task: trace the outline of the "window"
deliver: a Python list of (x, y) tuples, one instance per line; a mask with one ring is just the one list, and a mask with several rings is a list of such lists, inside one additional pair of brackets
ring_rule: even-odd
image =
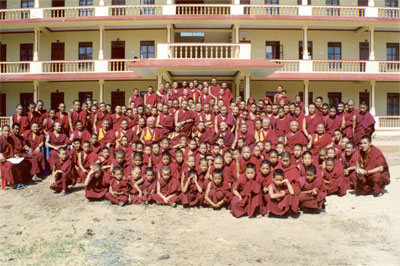
[(386, 50), (387, 56), (387, 60), (390, 61), (395, 61), (399, 60), (399, 43), (387, 43)]
[(388, 7), (398, 7), (398, 0), (385, 0), (385, 6)]
[[(141, 7), (140, 11), (141, 15), (155, 15), (155, 8), (153, 7)], [(141, 0), (141, 5), (155, 5), (154, 0)]]
[[(92, 54), (93, 53), (92, 42), (80, 42), (79, 45), (79, 60), (91, 60), (93, 59)], [(80, 62), (79, 64), (79, 68), (84, 69), (88, 69), (89, 71), (92, 67), (92, 62)]]
[[(82, 8), (80, 9), (79, 10), (79, 16), (91, 16), (93, 15), (93, 11), (92, 8)], [(79, 0), (79, 5), (82, 6), (93, 6), (93, 0)]]
[[(21, 8), (33, 8), (34, 6), (34, 0), (21, 0)], [(22, 10), (24, 11), (21, 11), (21, 17), (22, 19), (26, 19), (30, 18), (30, 11), (26, 10)]]
[[(327, 11), (327, 16), (340, 16), (340, 8), (329, 8), (325, 11)], [(338, 0), (326, 0), (326, 5), (329, 6), (338, 6), (340, 5), (340, 1)]]
[(281, 51), (280, 46), (280, 42), (278, 41), (267, 41), (266, 44), (266, 59), (281, 59), (280, 56)]
[(362, 60), (369, 60), (369, 43), (367, 42), (360, 42), (359, 45), (359, 59)]
[(279, 0), (265, 0), (265, 4), (268, 5), (279, 5)]
[[(312, 54), (313, 56), (312, 49), (312, 41), (308, 41), (308, 59), (312, 59)], [(299, 59), (303, 59), (303, 41), (299, 41)]]
[(326, 5), (333, 6), (339, 6), (340, 4), (340, 0), (326, 0)]
[(341, 42), (328, 42), (328, 59), (331, 60), (341, 60)]
[[(279, 7), (266, 7), (266, 15), (279, 15)], [(265, 4), (268, 5), (279, 5), (279, 0), (265, 0)]]
[(141, 0), (141, 5), (154, 5), (155, 3), (155, 1), (153, 0)]
[(140, 48), (141, 54), (141, 59), (154, 58), (155, 58), (155, 48), (154, 41), (141, 41), (140, 44), (141, 50)]
[(328, 92), (328, 98), (330, 107), (331, 106), (337, 106), (342, 100), (342, 96), (341, 92)]
[(399, 111), (400, 103), (400, 93), (388, 93), (387, 96), (387, 115), (397, 116), (400, 115)]

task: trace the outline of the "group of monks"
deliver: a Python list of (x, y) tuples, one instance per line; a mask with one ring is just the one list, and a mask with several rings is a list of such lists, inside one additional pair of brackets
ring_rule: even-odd
[(56, 193), (70, 193), (76, 184), (83, 184), (88, 201), (108, 199), (111, 203), (122, 206), (129, 204), (167, 204), (175, 207), (178, 203), (186, 207), (204, 206), (216, 209), (229, 208), (234, 217), (264, 215), (298, 215), (299, 210), (314, 212), (324, 208), (326, 195), (344, 196), (351, 188), (358, 194), (382, 195), (390, 181), (388, 165), (381, 151), (370, 143), (375, 121), (369, 112), (367, 104), (360, 102), (358, 111), (353, 100), (333, 106), (323, 103), (323, 97), (317, 97), (306, 109), (299, 95), (292, 101), (280, 85), (273, 99), (266, 97), (257, 101), (251, 97), (245, 102), (240, 96), (234, 98), (226, 83), (218, 84), (216, 79), (212, 79), (210, 85), (206, 82), (161, 83), (156, 91), (150, 86), (143, 98), (135, 88), (127, 106), (115, 106), (114, 111), (109, 104), (89, 99), (83, 103), (74, 100), (72, 110), (66, 111), (65, 103), (60, 103), (57, 110), (45, 110), (43, 101), (28, 104), (26, 113), (23, 106), (18, 105), (11, 124), (2, 127), (0, 139), (0, 165), (3, 184), (19, 189), (32, 182), (40, 182), (48, 170), (53, 181), (50, 187)]

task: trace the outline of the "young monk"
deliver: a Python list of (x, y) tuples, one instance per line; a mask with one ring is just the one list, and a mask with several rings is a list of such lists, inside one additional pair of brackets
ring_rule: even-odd
[(156, 193), (156, 187), (157, 181), (155, 178), (155, 173), (153, 168), (149, 167), (145, 169), (145, 177), (143, 178), (143, 182), (139, 185), (140, 191), (141, 189), (142, 194), (141, 198), (138, 199), (138, 203), (142, 201), (145, 205), (146, 205), (153, 202), (152, 197), (153, 194)]
[(268, 188), (271, 183), (272, 185), (273, 179), (273, 174), (270, 161), (264, 160), (263, 160), (260, 165), (260, 172), (257, 174), (256, 181), (261, 184), (262, 190), (262, 199), (263, 197), (262, 207), (260, 211), (262, 215), (265, 215), (268, 211), (268, 205), (267, 207), (268, 199), (267, 200), (269, 188), (268, 190)]
[(181, 201), (183, 206), (186, 207), (192, 207), (199, 206), (202, 204), (203, 196), (203, 190), (201, 186), (199, 185), (198, 180), (198, 176), (197, 172), (193, 170), (189, 170), (187, 174), (187, 178), (183, 178), (183, 184), (181, 197), (180, 201)]
[(78, 178), (76, 182), (81, 183), (85, 182), (86, 177), (88, 174), (91, 168), (90, 155), (91, 151), (90, 148), (90, 144), (88, 141), (84, 141), (82, 145), (82, 149), (78, 154), (78, 159), (77, 166), (79, 167), (78, 172)]
[(390, 178), (389, 167), (382, 152), (378, 148), (371, 144), (371, 139), (368, 135), (361, 138), (360, 145), (360, 155), (358, 161), (356, 170), (357, 176), (356, 190), (356, 194), (368, 194), (372, 192), (375, 197), (378, 197), (384, 194), (384, 190), (386, 185), (390, 184)]
[(207, 188), (205, 194), (205, 200), (204, 204), (207, 206), (211, 206), (213, 209), (218, 210), (224, 207), (226, 208), (228, 205), (230, 201), (231, 196), (230, 189), (223, 181), (223, 175), (222, 171), (216, 169), (212, 173), (212, 181), (208, 183)]
[(157, 193), (151, 196), (154, 201), (158, 204), (162, 205), (163, 204), (167, 204), (172, 207), (176, 207), (177, 202), (179, 198), (180, 189), (179, 180), (175, 178), (172, 178), (171, 173), (171, 168), (168, 166), (163, 166), (157, 182)]
[(346, 195), (346, 192), (348, 188), (348, 186), (345, 182), (344, 176), (344, 172), (343, 167), (341, 163), (337, 164), (335, 163), (335, 159), (331, 158), (327, 158), (325, 162), (325, 169), (322, 170), (322, 173), (324, 185), (327, 195), (337, 194), (338, 196), (342, 196)]
[(141, 167), (135, 166), (132, 170), (130, 176), (129, 176), (131, 184), (131, 187), (129, 193), (129, 198), (128, 202), (131, 204), (139, 204), (143, 202), (143, 192), (140, 186), (143, 182), (142, 173)]
[(299, 180), (301, 191), (299, 196), (300, 204), (300, 208), (303, 210), (309, 210), (313, 212), (321, 208), (325, 208), (324, 202), (325, 202), (326, 193), (324, 190), (324, 185), (321, 177), (317, 176), (316, 171), (316, 167), (312, 165), (306, 167), (306, 176), (300, 177)]
[(129, 199), (129, 191), (131, 187), (131, 184), (129, 179), (124, 177), (123, 174), (123, 170), (119, 167), (115, 167), (113, 170), (112, 174), (113, 178), (110, 183), (109, 190), (105, 195), (105, 198), (111, 202), (113, 204), (115, 204), (121, 206), (121, 207), (127, 204)]
[(101, 168), (100, 164), (96, 163), (92, 165), (91, 164), (90, 170), (88, 173), (84, 183), (85, 193), (86, 198), (90, 201), (101, 200), (104, 198), (108, 190), (108, 186), (105, 185), (103, 181), (104, 181), (104, 175), (101, 169)]
[(298, 209), (298, 205), (299, 201), (297, 196), (295, 196), (293, 188), (289, 180), (284, 178), (284, 173), (282, 169), (275, 169), (273, 175), (273, 181), (268, 187), (268, 191), (267, 204), (270, 214), (278, 216), (282, 216), (286, 215), (291, 211), (297, 215)]
[(39, 124), (34, 122), (31, 127), (31, 130), (25, 132), (23, 136), (25, 140), (25, 150), (33, 157), (32, 162), (38, 162), (36, 163), (32, 163), (32, 167), (30, 173), (33, 177), (32, 181), (41, 181), (40, 175), (44, 174), (45, 166), (45, 160), (44, 155), (41, 150), (44, 145), (44, 135), (40, 132), (40, 128)]
[(261, 186), (256, 180), (256, 167), (253, 163), (248, 163), (245, 167), (244, 174), (240, 175), (238, 170), (237, 174), (239, 177), (237, 181), (234, 185), (232, 189), (233, 197), (231, 203), (231, 211), (233, 216), (237, 218), (247, 214), (250, 218), (260, 212), (261, 204)]
[(348, 189), (350, 189), (350, 187), (355, 188), (357, 183), (357, 176), (356, 172), (358, 157), (359, 157), (359, 153), (356, 149), (356, 145), (352, 142), (348, 142), (345, 146), (345, 152), (341, 154), (340, 158), (343, 165), (345, 179), (350, 183)]
[(73, 171), (72, 162), (67, 153), (66, 148), (61, 147), (58, 151), (57, 160), (53, 161), (52, 172), (52, 176), (54, 180), (50, 187), (55, 193), (59, 193), (64, 192), (64, 195), (70, 193), (68, 186), (73, 184), (74, 177), (73, 176)]

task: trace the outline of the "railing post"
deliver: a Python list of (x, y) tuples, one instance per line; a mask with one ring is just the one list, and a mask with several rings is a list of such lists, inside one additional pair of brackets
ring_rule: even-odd
[(250, 86), (250, 73), (246, 73), (245, 78), (245, 99), (246, 103), (247, 101), (250, 96), (251, 91)]
[(309, 100), (308, 102), (309, 94), (309, 80), (304, 80), (304, 95), (303, 93), (304, 97), (303, 97), (304, 102), (305, 110), (304, 110), (306, 115), (308, 115), (308, 110)]
[(375, 90), (376, 82), (375, 80), (371, 80), (370, 82), (371, 88), (371, 102), (370, 111), (371, 115), (375, 116), (376, 115), (375, 100)]
[(375, 5), (375, 0), (368, 0), (368, 6), (370, 7), (374, 7)]
[(33, 80), (33, 101), (36, 103), (38, 101), (39, 97), (39, 81), (35, 80), (34, 82)]

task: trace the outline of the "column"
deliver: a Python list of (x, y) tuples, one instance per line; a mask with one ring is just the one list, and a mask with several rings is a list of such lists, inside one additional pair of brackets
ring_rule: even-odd
[(99, 6), (104, 6), (105, 2), (104, 4), (104, 0), (99, 0)]
[(373, 7), (375, 6), (375, 0), (368, 0), (368, 6)]
[(251, 91), (250, 88), (250, 73), (247, 73), (245, 76), (245, 99), (246, 103), (247, 101), (250, 96)]
[(233, 0), (233, 4), (238, 5), (240, 5), (240, 0)]
[(39, 0), (35, 0), (34, 3), (34, 8), (39, 8), (40, 7), (39, 2)]
[(376, 115), (375, 100), (375, 90), (376, 82), (375, 80), (371, 80), (370, 82), (371, 88), (371, 98), (370, 111), (371, 115), (375, 116)]
[(375, 54), (374, 37), (374, 27), (370, 27), (369, 29), (370, 37), (370, 49), (369, 60), (375, 60)]
[(305, 109), (305, 114), (309, 115), (308, 114), (308, 107), (309, 103), (308, 98), (309, 100), (309, 80), (304, 80), (304, 91), (303, 98)]
[(100, 37), (99, 42), (99, 53), (98, 58), (99, 60), (103, 60), (104, 58), (104, 27), (105, 26), (101, 25), (99, 27), (99, 33)]
[(302, 0), (302, 5), (308, 5), (308, 0)]
[(172, 31), (172, 26), (173, 25), (169, 24), (167, 26), (167, 43), (171, 43)]
[(303, 58), (301, 59), (305, 60), (309, 59), (308, 54), (308, 27), (309, 26), (305, 25), (303, 27)]
[(235, 43), (239, 43), (240, 36), (239, 25), (234, 25), (233, 27), (232, 38), (232, 42)]
[(167, 0), (167, 5), (172, 5), (172, 3), (173, 5), (172, 0)]
[(33, 61), (39, 61), (39, 53), (40, 37), (40, 29), (39, 27), (35, 27), (34, 30), (34, 48)]
[(99, 103), (104, 102), (104, 80), (99, 80), (99, 90), (100, 88), (99, 96), (100, 94), (99, 99)]
[(33, 101), (36, 103), (38, 101), (39, 97), (39, 81), (33, 81)]
[(161, 74), (160, 73), (157, 77), (157, 88), (159, 88), (160, 84), (164, 83), (163, 82), (163, 75)]

